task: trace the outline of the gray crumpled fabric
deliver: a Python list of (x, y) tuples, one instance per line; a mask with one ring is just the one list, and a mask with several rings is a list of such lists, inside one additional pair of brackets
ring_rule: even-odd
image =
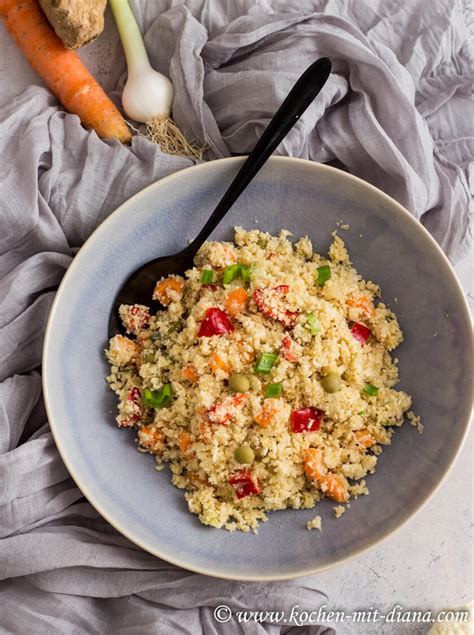
[[(188, 159), (167, 156), (145, 138), (135, 137), (131, 147), (103, 141), (81, 127), (77, 117), (64, 113), (46, 88), (33, 87), (0, 108), (0, 631), (4, 633), (304, 633), (320, 633), (324, 628), (229, 622), (221, 627), (213, 617), (213, 607), (224, 603), (235, 609), (287, 610), (294, 605), (315, 610), (332, 591), (319, 586), (318, 575), (288, 583), (235, 583), (208, 578), (179, 569), (146, 554), (117, 533), (91, 508), (69, 477), (52, 441), (42, 401), (40, 368), (43, 334), (54, 292), (78, 248), (103, 219), (132, 194), (165, 175), (191, 165)], [(338, 164), (386, 191), (422, 220), (454, 262), (470, 245), (468, 169), (474, 148), (469, 49), (462, 5), (451, 0), (352, 0), (219, 0), (143, 0), (135, 5), (154, 67), (170, 75), (175, 86), (174, 118), (188, 135), (209, 146), (208, 159), (248, 151), (300, 73), (316, 58), (327, 54), (335, 70), (323, 92), (280, 147), (278, 153)], [(123, 81), (124, 60), (117, 60), (117, 92)]]

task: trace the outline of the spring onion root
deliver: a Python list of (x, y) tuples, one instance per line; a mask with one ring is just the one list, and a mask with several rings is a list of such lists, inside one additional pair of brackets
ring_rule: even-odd
[(204, 148), (195, 142), (189, 142), (170, 117), (156, 115), (149, 120), (146, 125), (146, 136), (152, 141), (160, 145), (161, 150), (165, 153), (172, 155), (177, 155), (191, 158), (201, 160), (203, 156)]

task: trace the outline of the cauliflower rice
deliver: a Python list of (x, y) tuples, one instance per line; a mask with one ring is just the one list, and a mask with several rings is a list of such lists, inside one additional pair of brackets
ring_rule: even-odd
[(401, 425), (411, 405), (411, 396), (394, 388), (398, 381), (397, 361), (389, 355), (404, 339), (395, 315), (384, 303), (374, 301), (381, 294), (378, 285), (364, 281), (351, 265), (344, 243), (335, 233), (328, 258), (315, 254), (307, 236), (293, 245), (286, 230), (276, 237), (260, 231), (237, 228), (234, 242), (206, 242), (197, 255), (194, 266), (184, 277), (174, 276), (157, 282), (154, 297), (166, 307), (155, 316), (143, 305), (121, 306), (120, 315), (129, 336), (117, 335), (111, 339), (106, 353), (112, 369), (107, 381), (119, 397), (117, 424), (137, 430), (139, 449), (155, 455), (158, 469), (168, 463), (174, 485), (184, 490), (189, 509), (205, 524), (230, 530), (255, 531), (269, 510), (312, 508), (325, 496), (340, 504), (369, 492), (363, 477), (374, 472), (383, 445), (389, 445), (395, 428)]

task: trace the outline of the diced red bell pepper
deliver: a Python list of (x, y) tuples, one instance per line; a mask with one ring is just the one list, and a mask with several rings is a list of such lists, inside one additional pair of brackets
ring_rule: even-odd
[(127, 401), (132, 401), (134, 404), (139, 405), (141, 404), (141, 395), (140, 391), (137, 387), (133, 387), (127, 397)]
[(370, 337), (372, 333), (370, 329), (364, 325), (359, 323), (354, 323), (351, 329), (351, 332), (354, 338), (363, 346), (367, 341)]
[(317, 431), (320, 429), (322, 416), (324, 415), (324, 412), (314, 407), (306, 407), (308, 408), (293, 410), (291, 414), (291, 419), (292, 431), (296, 433)]
[(234, 331), (234, 327), (225, 312), (215, 306), (207, 310), (201, 323), (198, 335), (200, 337), (206, 337), (226, 335)]
[(250, 471), (246, 470), (242, 470), (237, 472), (236, 472), (229, 477), (228, 482), (230, 484), (234, 487), (237, 498), (241, 499), (249, 495), (257, 495), (261, 492), (261, 488), (253, 477)]
[(256, 289), (253, 294), (253, 298), (256, 303), (258, 308), (266, 317), (278, 321), (286, 327), (289, 328), (293, 327), (297, 316), (297, 312), (291, 311), (285, 308), (282, 300), (287, 294), (289, 290), (289, 285), (280, 285), (273, 288)]
[(297, 362), (299, 358), (298, 357), (295, 350), (296, 346), (295, 342), (288, 336), (285, 336), (282, 341), (282, 354), (285, 359), (290, 362)]

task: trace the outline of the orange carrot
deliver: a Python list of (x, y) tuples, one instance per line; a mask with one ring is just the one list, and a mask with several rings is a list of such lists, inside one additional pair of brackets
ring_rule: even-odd
[(325, 488), (325, 492), (327, 496), (336, 502), (343, 503), (347, 501), (348, 497), (348, 493), (346, 485), (343, 479), (339, 475), (335, 474), (329, 474), (324, 480)]
[(156, 429), (151, 423), (151, 425), (143, 426), (138, 430), (138, 434), (139, 442), (142, 447), (147, 449), (154, 454), (158, 454), (163, 451), (165, 444), (164, 442), (165, 438), (164, 434), (160, 430)]
[(261, 412), (254, 416), (254, 421), (264, 428), (268, 427), (273, 420), (277, 412), (277, 408), (276, 408), (272, 399), (268, 399), (264, 401), (264, 403)]
[(368, 296), (364, 295), (357, 299), (356, 299), (351, 296), (345, 300), (348, 306), (361, 309), (366, 315), (370, 316), (375, 314), (375, 309), (372, 300)]
[(117, 139), (124, 143), (130, 141), (131, 135), (125, 121), (118, 110), (86, 68), (77, 54), (66, 48), (53, 30), (36, 0), (0, 0), (0, 14), (9, 32), (31, 65), (42, 78), (65, 108), (70, 112), (78, 115), (84, 125), (95, 130), (102, 138)]
[(186, 431), (180, 431), (178, 441), (179, 448), (181, 452), (184, 456), (190, 456), (189, 449), (192, 443), (192, 438), (190, 433)]
[(365, 448), (369, 448), (375, 444), (375, 440), (374, 439), (367, 429), (363, 429), (355, 432), (356, 441)]
[(348, 497), (347, 485), (342, 477), (334, 473), (327, 474), (327, 470), (325, 465), (322, 451), (318, 448), (308, 448), (304, 453), (303, 457), (304, 465), (304, 469), (307, 476), (316, 482), (316, 483), (328, 498), (340, 503), (347, 501)]
[(319, 448), (308, 448), (303, 454), (304, 466), (305, 472), (309, 478), (318, 481), (325, 477), (326, 473), (326, 468), (324, 464), (323, 453)]
[(218, 370), (222, 370), (228, 373), (232, 370), (232, 368), (229, 363), (222, 359), (217, 353), (212, 353), (210, 360), (210, 365), (211, 369), (214, 373)]
[(227, 295), (224, 300), (224, 304), (228, 313), (233, 316), (235, 316), (244, 311), (246, 308), (248, 300), (248, 295), (246, 291), (242, 287), (238, 287)]
[(181, 373), (184, 379), (185, 379), (192, 383), (196, 382), (199, 378), (199, 374), (194, 366), (195, 365), (189, 364), (182, 369)]
[(184, 281), (181, 277), (170, 276), (170, 277), (160, 280), (157, 284), (154, 291), (153, 298), (159, 300), (164, 305), (168, 305), (171, 301), (173, 299), (170, 293), (180, 295), (184, 288)]

